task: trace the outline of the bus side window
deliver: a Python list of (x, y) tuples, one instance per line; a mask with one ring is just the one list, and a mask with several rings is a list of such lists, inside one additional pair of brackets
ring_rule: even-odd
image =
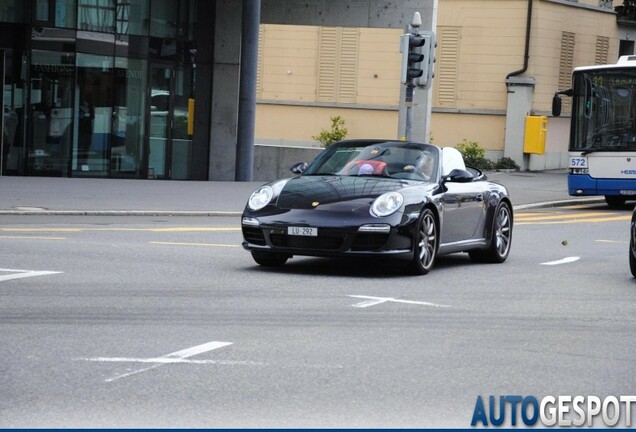
[(590, 119), (592, 114), (593, 92), (593, 86), (592, 82), (590, 78), (585, 77), (585, 87), (584, 99), (585, 103), (584, 108), (584, 114), (586, 118)]

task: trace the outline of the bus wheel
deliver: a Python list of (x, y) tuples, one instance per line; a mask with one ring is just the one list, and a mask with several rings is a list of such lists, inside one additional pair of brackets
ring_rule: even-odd
[(606, 203), (611, 207), (620, 207), (624, 205), (626, 201), (626, 198), (621, 196), (610, 196), (606, 195), (605, 198)]

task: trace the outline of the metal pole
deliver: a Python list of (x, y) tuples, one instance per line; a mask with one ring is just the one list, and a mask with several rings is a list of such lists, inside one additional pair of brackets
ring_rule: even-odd
[(253, 174), (254, 137), (256, 106), (256, 91), (258, 56), (258, 44), (261, 6), (260, 0), (243, 0), (240, 78), (238, 126), (237, 139), (235, 181), (251, 181)]
[(406, 110), (405, 121), (405, 132), (404, 136), (406, 141), (411, 141), (413, 117), (413, 101), (414, 87), (412, 83), (408, 83), (406, 87), (405, 98), (405, 106)]

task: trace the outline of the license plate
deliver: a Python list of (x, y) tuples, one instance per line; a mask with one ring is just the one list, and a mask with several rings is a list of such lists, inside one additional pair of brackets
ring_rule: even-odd
[(317, 237), (318, 233), (318, 228), (312, 227), (299, 227), (292, 226), (288, 227), (288, 235), (301, 236), (306, 236)]

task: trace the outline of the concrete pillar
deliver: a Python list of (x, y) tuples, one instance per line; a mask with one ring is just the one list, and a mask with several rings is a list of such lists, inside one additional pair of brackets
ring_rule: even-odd
[(239, 107), (236, 168), (235, 180), (240, 181), (251, 181), (253, 174), (254, 144), (254, 136), (256, 108), (259, 29), (260, 19), (260, 0), (243, 0), (241, 58), (241, 67)]
[(506, 125), (504, 151), (504, 156), (512, 159), (520, 166), (521, 170), (527, 170), (529, 166), (529, 157), (523, 153), (525, 129), (525, 120), (527, 116), (531, 114), (535, 82), (532, 77), (514, 76), (507, 79), (506, 83), (508, 90)]
[[(432, 107), (432, 85), (430, 89), (415, 88), (414, 90), (412, 111), (413, 117), (411, 132), (411, 141), (430, 143), (430, 127)], [(437, 22), (438, 0), (434, 0), (425, 6), (421, 12), (422, 22), (421, 30), (436, 32)], [(400, 139), (405, 135), (406, 113), (405, 100), (405, 86), (401, 85), (399, 110), (398, 119), (398, 131), (397, 138)], [(399, 45), (399, 40), (395, 42)]]
[(234, 0), (216, 0), (216, 9), (213, 70), (211, 120), (210, 131), (209, 180), (220, 181), (235, 181), (238, 114), (241, 40), (242, 3)]

